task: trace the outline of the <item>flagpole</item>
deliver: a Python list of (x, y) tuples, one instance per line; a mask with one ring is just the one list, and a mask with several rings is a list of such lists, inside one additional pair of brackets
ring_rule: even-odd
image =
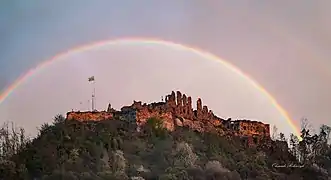
[(90, 76), (92, 77), (88, 78), (88, 81), (91, 82), (92, 81), (93, 90), (92, 93), (92, 111), (96, 110), (95, 109), (95, 80), (94, 76)]
[(95, 109), (95, 105), (94, 107), (95, 103), (95, 81), (93, 80), (92, 84), (93, 88), (92, 97), (92, 111), (96, 110)]
[(96, 92), (95, 87), (95, 79), (93, 82), (93, 100), (94, 98), (93, 105), (93, 109), (92, 107), (93, 111), (96, 110), (96, 103), (95, 90)]
[(92, 109), (90, 110), (94, 111), (94, 94), (92, 92)]

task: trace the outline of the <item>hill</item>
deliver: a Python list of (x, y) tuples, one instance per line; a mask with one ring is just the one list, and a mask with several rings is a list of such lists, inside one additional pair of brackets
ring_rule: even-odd
[[(169, 180), (176, 179), (223, 180), (256, 179), (260, 180), (275, 179), (289, 179), (293, 180), (300, 179), (318, 179), (327, 180), (331, 174), (331, 147), (327, 143), (331, 128), (323, 126), (319, 134), (311, 135), (306, 127), (302, 129), (302, 135), (303, 141), (298, 142), (298, 138), (293, 135), (290, 138), (290, 149), (282, 135), (275, 140), (265, 137), (263, 141), (259, 141), (250, 146), (247, 140), (249, 134), (251, 138), (257, 135), (243, 132), (233, 126), (231, 131), (218, 123), (211, 127), (222, 130), (201, 129), (212, 125), (205, 125), (195, 129), (189, 125), (177, 126), (175, 120), (180, 119), (177, 108), (169, 108), (172, 116), (167, 120), (162, 118), (170, 116), (155, 116), (152, 110), (159, 106), (141, 106), (150, 107), (148, 111), (154, 116), (139, 116), (139, 112), (146, 114), (146, 110), (135, 107), (130, 111), (133, 106), (122, 108), (121, 112), (110, 108), (104, 113), (108, 118), (84, 120), (60, 116), (56, 116), (53, 125), (45, 124), (40, 128), (39, 136), (31, 140), (24, 137), (24, 129), (16, 131), (6, 127), (1, 129), (0, 138), (1, 143), (0, 162), (0, 179), (41, 179), (46, 180), (65, 179), (70, 180), (81, 179), (85, 180), (94, 179), (117, 179), (121, 180), (130, 179), (154, 179)], [(82, 115), (91, 114), (101, 114), (97, 112), (87, 112)], [(207, 124), (203, 119), (194, 119), (189, 121), (201, 121)], [(161, 107), (172, 107), (167, 105), (168, 99)], [(193, 111), (193, 117), (198, 115), (198, 111)], [(161, 112), (169, 113), (169, 109)], [(138, 121), (130, 121), (131, 117)], [(219, 118), (221, 122), (229, 122)], [(172, 121), (176, 124), (168, 126)]]

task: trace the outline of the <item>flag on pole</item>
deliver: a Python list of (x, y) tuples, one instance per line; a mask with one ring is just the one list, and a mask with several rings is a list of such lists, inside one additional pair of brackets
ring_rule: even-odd
[(89, 83), (90, 82), (93, 81), (95, 81), (95, 80), (94, 76), (92, 76), (88, 78)]

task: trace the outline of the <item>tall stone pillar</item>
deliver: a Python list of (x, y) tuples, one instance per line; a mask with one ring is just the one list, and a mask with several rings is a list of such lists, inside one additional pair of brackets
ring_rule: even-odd
[(182, 98), (183, 102), (183, 106), (182, 113), (183, 114), (186, 119), (188, 117), (186, 117), (188, 113), (188, 109), (187, 98), (185, 94), (183, 94)]
[(193, 115), (192, 102), (192, 98), (189, 96), (187, 100), (188, 115), (189, 120), (190, 119), (193, 119)]
[(205, 106), (203, 106), (202, 113), (203, 118), (206, 119), (208, 118), (208, 108), (205, 104)]
[(175, 92), (173, 90), (170, 96), (171, 101), (175, 101)]
[(175, 93), (173, 90), (169, 98), (169, 101), (172, 108), (175, 108), (176, 104)]
[(176, 102), (175, 93), (173, 90), (171, 94), (166, 96), (166, 104), (168, 111), (169, 111), (173, 112), (176, 108)]
[(202, 102), (200, 98), (198, 98), (197, 103), (197, 117), (198, 119), (202, 118)]
[(180, 91), (177, 91), (177, 107), (176, 111), (178, 115), (181, 115), (182, 114), (183, 104), (182, 99), (182, 95)]

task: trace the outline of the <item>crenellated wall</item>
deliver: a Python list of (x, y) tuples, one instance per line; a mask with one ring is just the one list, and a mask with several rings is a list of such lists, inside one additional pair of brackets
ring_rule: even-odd
[(101, 112), (70, 112), (66, 115), (68, 120), (75, 119), (81, 121), (98, 121), (115, 118), (135, 123), (138, 126), (143, 126), (149, 118), (155, 117), (163, 120), (163, 126), (172, 132), (177, 126), (186, 126), (192, 129), (200, 132), (215, 131), (221, 134), (228, 134), (246, 137), (252, 137), (247, 139), (250, 144), (253, 140), (257, 142), (256, 138), (262, 139), (266, 137), (270, 139), (270, 129), (269, 124), (265, 124), (261, 122), (244, 120), (239, 120), (233, 121), (229, 120), (225, 120), (214, 115), (212, 111), (205, 105), (203, 105), (202, 101), (199, 97), (196, 102), (197, 104), (197, 109), (193, 111), (192, 104), (192, 98), (178, 91), (176, 92), (172, 91), (171, 94), (167, 95), (164, 102), (160, 102), (148, 104), (144, 103), (143, 105), (141, 101), (134, 101), (131, 106), (125, 106), (121, 108), (121, 111), (117, 111), (109, 105), (107, 111)]

